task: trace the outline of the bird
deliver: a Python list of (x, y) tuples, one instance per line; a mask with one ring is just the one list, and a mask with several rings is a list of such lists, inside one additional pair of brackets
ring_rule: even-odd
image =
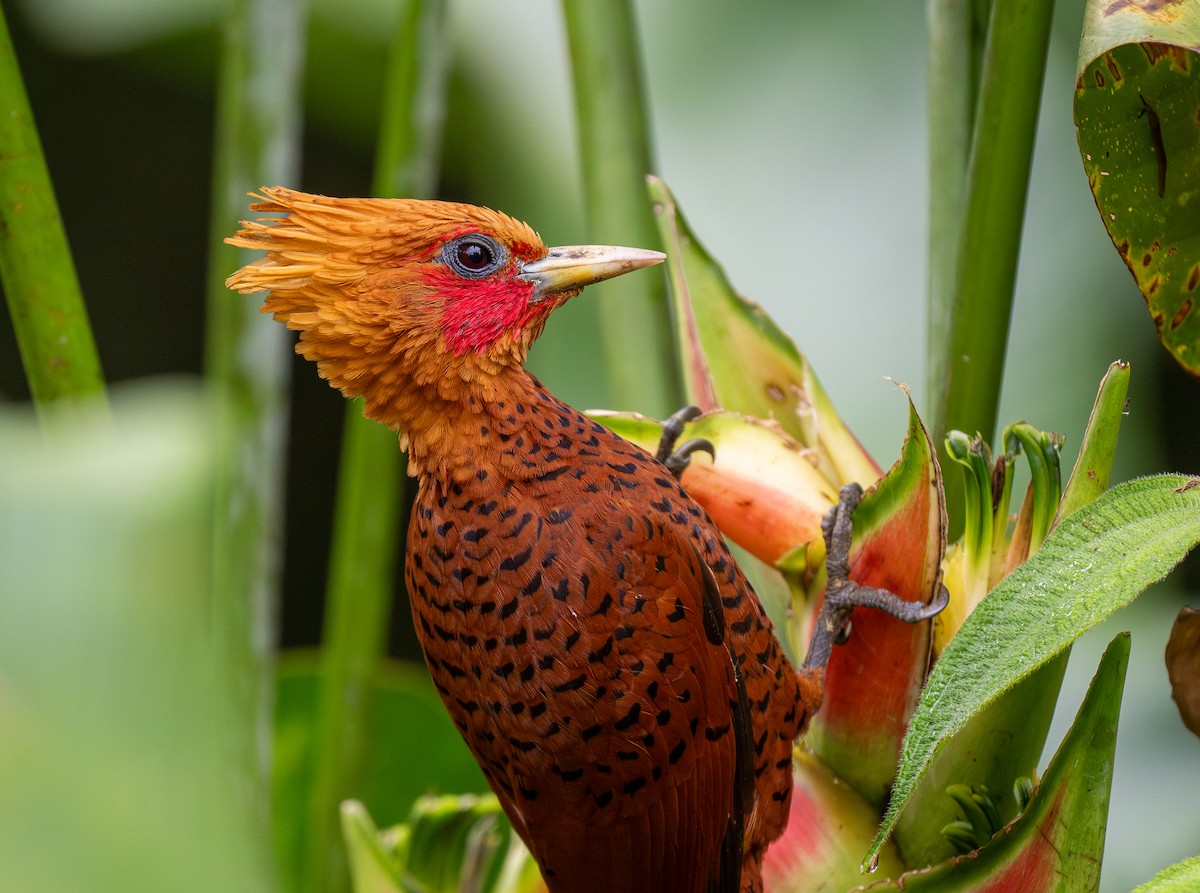
[(324, 197), (277, 186), (254, 193), (250, 210), (268, 215), (244, 222), (228, 243), (266, 253), (234, 273), (226, 284), (238, 293), (267, 292), (261, 309), (300, 334), (296, 348), (345, 397), (362, 397), (365, 415), (395, 429), (417, 482), (405, 557), (405, 580), (414, 624), (434, 686), (514, 827), (536, 860), (550, 893), (760, 892), (762, 855), (786, 827), (791, 793), (793, 745), (821, 701), (823, 665), (795, 668), (785, 656), (768, 617), (713, 522), (660, 459), (559, 400), (523, 364), (551, 313), (589, 284), (658, 264), (665, 255), (644, 249), (597, 246), (548, 247), (529, 225), (494, 210), (441, 200)]

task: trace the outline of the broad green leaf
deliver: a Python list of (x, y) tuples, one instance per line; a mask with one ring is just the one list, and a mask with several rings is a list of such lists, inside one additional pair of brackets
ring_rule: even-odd
[[(811, 723), (804, 742), (841, 778), (873, 805), (881, 806), (886, 799), (909, 716), (914, 710), (928, 664), (931, 644), (931, 623), (908, 624), (874, 609), (855, 608), (849, 641), (833, 649), (827, 668), (822, 706)], [(945, 544), (945, 521), (940, 473), (927, 432), (910, 401), (909, 429), (900, 460), (868, 491), (854, 515), (854, 541), (850, 561), (851, 578), (862, 584), (886, 589), (909, 601), (929, 602), (937, 590)]]
[(1098, 888), (1104, 844), (1118, 722), (1130, 645), (1129, 634), (1118, 635), (1107, 648), (1075, 720), (1024, 812), (1000, 831), (981, 849), (905, 875), (897, 881), (871, 886), (871, 891), (903, 890), (907, 893), (978, 893), (982, 891), (1036, 893), (1092, 893)]
[(667, 267), (687, 399), (705, 410), (724, 408), (780, 424), (796, 441), (817, 452), (818, 467), (828, 479), (839, 484), (854, 480), (868, 487), (882, 472), (840, 419), (804, 356), (786, 334), (759, 307), (736, 292), (719, 264), (708, 254), (688, 226), (665, 183), (650, 176), (649, 192), (663, 245), (668, 254)]
[(1180, 475), (1160, 475), (1121, 484), (1061, 522), (1038, 552), (1001, 582), (969, 617), (940, 658), (929, 677), (907, 734), (888, 812), (867, 858), (872, 857), (894, 828), (897, 818), (935, 757), (982, 707), (1049, 660), (1171, 570), (1200, 539), (1200, 489)]
[(1145, 3), (1090, 0), (1085, 16), (1074, 107), (1080, 151), (1101, 218), (1146, 301), (1163, 344), (1189, 373), (1200, 376), (1200, 310), (1195, 309), (1200, 287), (1200, 142), (1196, 134), (1196, 112), (1200, 102), (1200, 4), (1179, 0)]
[(1200, 888), (1200, 856), (1178, 863), (1165, 869), (1150, 880), (1134, 889), (1133, 893), (1191, 893)]

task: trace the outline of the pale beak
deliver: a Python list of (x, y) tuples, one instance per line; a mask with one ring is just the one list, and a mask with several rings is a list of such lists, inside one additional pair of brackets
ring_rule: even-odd
[(617, 276), (628, 272), (664, 262), (666, 256), (661, 252), (635, 248), (586, 245), (550, 248), (546, 258), (524, 264), (517, 278), (534, 284), (532, 300), (537, 301), (551, 294), (580, 289), (587, 285)]

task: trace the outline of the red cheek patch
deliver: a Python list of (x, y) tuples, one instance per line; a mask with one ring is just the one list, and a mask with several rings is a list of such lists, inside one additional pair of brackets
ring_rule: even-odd
[(423, 277), (442, 301), (442, 331), (448, 345), (458, 355), (468, 352), (481, 352), (505, 333), (525, 329), (540, 315), (542, 309), (530, 305), (533, 284), (516, 280), (501, 273), (494, 277), (476, 280), (461, 279), (446, 267), (439, 265)]

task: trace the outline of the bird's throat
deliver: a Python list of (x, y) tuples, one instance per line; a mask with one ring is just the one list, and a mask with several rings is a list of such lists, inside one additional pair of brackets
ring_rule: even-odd
[(546, 403), (555, 401), (532, 376), (519, 367), (506, 367), (498, 373), (439, 381), (397, 389), (381, 388), (377, 394), (365, 393), (365, 414), (397, 430), (409, 455), (409, 471), (413, 476), (434, 477), (450, 482), (461, 483), (482, 477), (479, 472), (499, 473), (502, 478), (518, 480), (533, 473), (527, 456), (538, 451), (547, 433), (539, 423)]

